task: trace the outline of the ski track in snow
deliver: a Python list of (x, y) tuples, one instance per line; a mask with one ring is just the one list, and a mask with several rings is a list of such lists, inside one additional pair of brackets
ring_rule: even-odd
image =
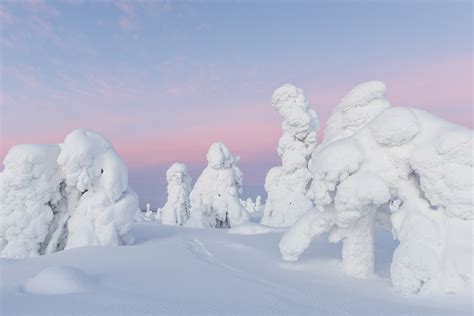
[[(188, 250), (198, 259), (204, 262), (217, 266), (230, 272), (236, 278), (258, 284), (265, 287), (271, 291), (282, 300), (289, 302), (291, 304), (301, 304), (301, 302), (296, 302), (292, 300), (288, 297), (303, 297), (310, 300), (309, 296), (297, 290), (291, 289), (286, 286), (280, 285), (262, 278), (256, 275), (238, 269), (224, 262), (212, 254), (207, 248), (203, 242), (195, 238), (194, 239), (185, 241)], [(291, 291), (291, 296), (282, 295)]]

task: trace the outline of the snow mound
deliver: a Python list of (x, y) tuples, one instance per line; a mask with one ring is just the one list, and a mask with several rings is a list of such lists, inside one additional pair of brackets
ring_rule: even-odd
[(55, 145), (19, 145), (12, 148), (4, 159), (5, 170), (0, 174), (1, 189), (0, 212), (0, 255), (4, 257), (21, 258), (50, 253), (68, 248), (93, 245), (120, 245), (131, 241), (128, 231), (138, 208), (138, 198), (132, 189), (128, 187), (128, 176), (127, 167), (107, 140), (100, 135), (84, 129), (79, 129), (70, 133), (63, 144)]
[[(314, 150), (311, 165), (313, 180), (308, 194), (317, 206), (304, 214), (284, 236), (280, 243), (280, 250), (284, 260), (296, 261), (314, 239), (327, 231), (331, 242), (342, 242), (342, 269), (351, 276), (363, 278), (369, 277), (374, 272), (374, 226), (378, 218), (390, 217), (393, 235), (401, 242), (394, 253), (391, 268), (391, 280), (396, 291), (405, 294), (423, 292), (456, 292), (472, 283), (472, 255), (473, 199), (474, 187), (472, 179), (473, 169), (473, 131), (444, 121), (423, 111), (410, 108), (392, 107), (384, 100), (385, 88), (383, 84), (369, 82), (358, 86), (348, 94), (338, 106), (330, 119), (323, 142)], [(344, 124), (348, 112), (353, 110), (354, 117), (360, 115), (359, 119), (350, 121), (357, 124)], [(370, 107), (366, 112), (360, 110)]]
[(307, 189), (311, 180), (311, 174), (308, 168), (308, 163), (312, 151), (316, 145), (316, 136), (319, 125), (316, 113), (311, 109), (308, 101), (305, 97), (302, 90), (290, 84), (286, 84), (276, 90), (272, 96), (272, 105), (277, 110), (282, 122), (283, 134), (279, 141), (277, 150), (282, 162), (281, 166), (274, 167), (268, 172), (265, 182), (265, 189), (268, 195), (261, 224), (276, 227), (287, 227), (292, 225), (300, 215), (312, 206), (312, 202), (306, 197)]
[(69, 266), (52, 266), (41, 271), (33, 277), (25, 282), (22, 288), (23, 292), (31, 294), (58, 295), (76, 293), (87, 291), (89, 289), (94, 285), (95, 280), (80, 270)]
[(245, 209), (240, 202), (239, 195), (242, 190), (243, 180), (243, 176), (241, 171), (236, 164), (239, 158), (232, 155), (227, 147), (222, 142), (218, 142), (211, 145), (207, 155), (208, 165), (197, 180), (190, 195), (190, 202), (191, 206), (189, 219), (185, 226), (191, 227), (208, 228), (226, 228), (245, 223), (249, 221), (249, 214)]

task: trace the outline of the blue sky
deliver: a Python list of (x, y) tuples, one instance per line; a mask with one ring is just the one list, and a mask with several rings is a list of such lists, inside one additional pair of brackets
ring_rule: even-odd
[(69, 131), (80, 126), (100, 132), (110, 139), (129, 165), (131, 178), (144, 198), (157, 204), (162, 203), (164, 171), (174, 160), (188, 162), (195, 178), (203, 167), (207, 148), (213, 141), (222, 140), (240, 157), (247, 185), (246, 195), (263, 191), (263, 180), (268, 168), (277, 163), (276, 145), (280, 132), (278, 117), (269, 104), (272, 91), (284, 83), (292, 83), (302, 88), (324, 124), (333, 107), (354, 86), (366, 80), (386, 81), (390, 103), (397, 105), (421, 107), (452, 121), (472, 128), (472, 3), (467, 1), (196, 1), (36, 1), (3, 1), (0, 7), (1, 29), (1, 100), (2, 158), (15, 143), (61, 142)]

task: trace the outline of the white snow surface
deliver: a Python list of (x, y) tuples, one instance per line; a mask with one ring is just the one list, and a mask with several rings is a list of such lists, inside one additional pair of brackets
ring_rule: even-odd
[(227, 147), (221, 142), (217, 142), (211, 145), (207, 154), (208, 165), (197, 180), (190, 195), (190, 200), (191, 206), (190, 213), (190, 217), (186, 224), (187, 227), (216, 228), (231, 227), (242, 224), (249, 221), (249, 214), (241, 203), (239, 197), (242, 190), (243, 180), (242, 172), (236, 164), (240, 158), (233, 156)]
[[(469, 290), (452, 295), (419, 295), (408, 297), (393, 292), (389, 278), (391, 255), (397, 244), (388, 231), (375, 229), (375, 275), (369, 279), (354, 279), (343, 274), (339, 267), (341, 249), (338, 244), (330, 244), (324, 239), (315, 240), (298, 262), (282, 262), (278, 250), (278, 244), (283, 232), (277, 231), (255, 235), (228, 234), (229, 229), (192, 229), (178, 226), (162, 225), (156, 222), (142, 222), (132, 224), (131, 232), (136, 238), (134, 245), (118, 247), (109, 246), (76, 248), (44, 256), (22, 259), (0, 259), (0, 268), (2, 279), (0, 285), (1, 297), (0, 314), (5, 315), (30, 314), (41, 315), (52, 314), (139, 315), (143, 314), (164, 315), (190, 314), (237, 315), (302, 315), (471, 315), (473, 306)], [(69, 267), (76, 272), (57, 270), (57, 266)], [(45, 295), (54, 285), (56, 294)], [(24, 291), (25, 284), (31, 285), (30, 291)]]
[(301, 89), (289, 84), (285, 84), (274, 92), (272, 96), (272, 105), (277, 110), (282, 122), (283, 133), (278, 144), (278, 153), (283, 165), (272, 168), (268, 173), (265, 182), (265, 189), (268, 195), (262, 220), (262, 224), (277, 227), (287, 227), (293, 225), (302, 214), (312, 206), (312, 202), (306, 195), (311, 179), (311, 174), (308, 168), (308, 164), (312, 151), (316, 145), (316, 136), (319, 126), (319, 122), (316, 114), (311, 108)]
[[(471, 286), (473, 257), (472, 234), (474, 213), (473, 204), (474, 189), (473, 178), (473, 131), (447, 122), (426, 112), (412, 108), (392, 107), (384, 98), (386, 86), (378, 82), (369, 82), (358, 86), (343, 99), (330, 118), (323, 142), (313, 152), (311, 167), (313, 178), (309, 193), (316, 206), (301, 217), (280, 242), (280, 250), (285, 260), (296, 261), (313, 239), (328, 231), (330, 242), (343, 242), (342, 254), (344, 271), (354, 277), (369, 278), (375, 269), (374, 250), (374, 227), (378, 218), (383, 218), (391, 214), (393, 236), (401, 242), (394, 254), (391, 266), (391, 278), (395, 290), (404, 294), (427, 292), (441, 292), (454, 293)], [(346, 120), (347, 112), (352, 110), (350, 124)]]

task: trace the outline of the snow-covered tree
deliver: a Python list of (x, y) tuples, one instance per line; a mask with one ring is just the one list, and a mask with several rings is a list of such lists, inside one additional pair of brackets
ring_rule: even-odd
[(160, 221), (162, 221), (162, 208), (157, 208), (155, 218), (155, 220)]
[(261, 196), (259, 195), (256, 197), (255, 206), (256, 211), (261, 211), (262, 205), (261, 200)]
[(190, 204), (189, 195), (191, 191), (191, 184), (192, 180), (187, 171), (186, 165), (179, 163), (174, 163), (167, 171), (166, 175), (168, 184), (167, 188), (168, 198), (166, 203), (162, 210), (162, 223), (169, 225), (183, 225), (189, 217), (190, 209)]
[(234, 157), (226, 146), (222, 142), (218, 142), (211, 145), (207, 154), (208, 165), (197, 180), (190, 195), (191, 208), (190, 213), (191, 217), (185, 226), (216, 228), (232, 227), (249, 221), (249, 214), (240, 203), (239, 194), (242, 190), (243, 178), (242, 173), (236, 164), (238, 157)]
[(150, 203), (147, 203), (146, 206), (146, 211), (144, 217), (147, 221), (151, 221), (153, 218), (153, 212), (151, 211), (151, 207)]
[(472, 201), (473, 185), (473, 131), (444, 121), (423, 111), (410, 108), (392, 107), (384, 100), (385, 84), (378, 82), (368, 82), (357, 87), (346, 96), (333, 114), (322, 144), (317, 147), (313, 154), (311, 167), (313, 178), (310, 194), (314, 199), (316, 207), (305, 213), (280, 241), (280, 250), (285, 260), (297, 260), (313, 239), (328, 231), (331, 242), (343, 241), (343, 267), (346, 272), (357, 277), (368, 277), (374, 270), (374, 257), (373, 248), (376, 213), (390, 210), (394, 236), (401, 242), (394, 254), (391, 270), (391, 277), (395, 290), (404, 293), (414, 293), (420, 291), (456, 291), (471, 280), (472, 245), (470, 232), (474, 218)]
[(73, 131), (67, 136), (64, 143), (59, 145), (19, 145), (12, 148), (7, 155), (4, 162), (5, 168), (1, 174), (0, 249), (2, 257), (26, 257), (80, 246), (122, 244), (129, 241), (128, 231), (138, 208), (138, 200), (136, 195), (128, 186), (127, 168), (109, 142), (99, 135), (83, 129)]
[(68, 222), (68, 234), (66, 248), (95, 245), (119, 245), (129, 242), (128, 232), (133, 221), (138, 204), (138, 198), (134, 191), (128, 186), (128, 173), (127, 166), (115, 151), (113, 147), (105, 138), (98, 134), (84, 129), (78, 129), (69, 134), (61, 146), (61, 151), (58, 158), (58, 162), (65, 174), (66, 192), (78, 199), (74, 202), (76, 206)]
[(319, 122), (315, 113), (311, 108), (301, 89), (287, 83), (275, 91), (272, 96), (272, 105), (277, 110), (282, 121), (283, 134), (278, 142), (278, 152), (283, 165), (272, 168), (268, 173), (265, 182), (265, 189), (268, 195), (262, 220), (262, 224), (279, 227), (292, 226), (298, 218), (313, 205), (311, 201), (306, 195), (311, 179), (311, 174), (308, 168), (308, 164), (313, 150), (316, 145), (316, 136), (319, 126)]
[(60, 211), (60, 202), (62, 198), (60, 191), (62, 173), (56, 162), (60, 149), (58, 145), (16, 145), (9, 151), (4, 160), (4, 170), (0, 175), (1, 198), (0, 205), (0, 253), (1, 257), (23, 258), (46, 253), (47, 249), (45, 242), (50, 237), (52, 229), (50, 226), (53, 221), (54, 213)]

